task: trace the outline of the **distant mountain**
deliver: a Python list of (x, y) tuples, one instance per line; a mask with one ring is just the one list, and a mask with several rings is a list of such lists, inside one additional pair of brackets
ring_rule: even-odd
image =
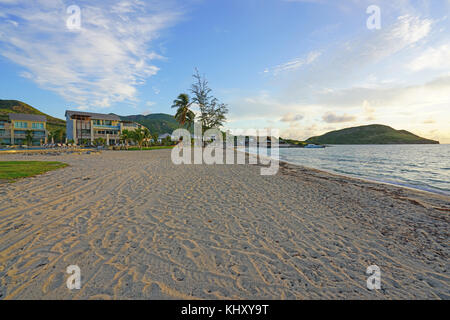
[(65, 121), (48, 115), (29, 105), (23, 102), (15, 100), (0, 100), (0, 118), (8, 119), (8, 113), (18, 113), (39, 115), (43, 115), (47, 117), (47, 126), (50, 131), (61, 128), (65, 131), (66, 125)]
[(172, 115), (161, 113), (157, 113), (153, 114), (145, 115), (141, 115), (119, 116), (123, 120), (133, 121), (141, 124), (149, 129), (151, 133), (157, 133), (161, 135), (167, 133), (171, 134), (175, 130), (181, 127)]
[(312, 144), (438, 144), (440, 142), (423, 138), (405, 130), (396, 130), (388, 126), (382, 125), (366, 125), (368, 126), (363, 126), (348, 128), (340, 130), (329, 132), (323, 135), (309, 138), (306, 142)]

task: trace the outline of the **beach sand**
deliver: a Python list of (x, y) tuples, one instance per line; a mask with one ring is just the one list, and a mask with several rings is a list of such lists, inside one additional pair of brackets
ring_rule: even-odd
[[(403, 188), (348, 178), (283, 163), (276, 176), (261, 176), (259, 165), (173, 165), (170, 159), (170, 150), (120, 152), (106, 151), (101, 154), (77, 154), (54, 156), (1, 155), (0, 160), (49, 160), (67, 162), (69, 167), (12, 183), (0, 183), (0, 299), (420, 299), (450, 299), (449, 254), (449, 198)], [(377, 265), (381, 270), (381, 290), (368, 291), (366, 270), (369, 265)], [(81, 290), (69, 290), (66, 286), (68, 265), (78, 265), (81, 270)]]

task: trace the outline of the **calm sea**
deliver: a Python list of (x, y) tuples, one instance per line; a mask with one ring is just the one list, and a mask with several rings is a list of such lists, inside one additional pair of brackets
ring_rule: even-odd
[(442, 194), (450, 195), (450, 145), (337, 145), (321, 149), (280, 149), (280, 160), (326, 171), (381, 182), (385, 182)]

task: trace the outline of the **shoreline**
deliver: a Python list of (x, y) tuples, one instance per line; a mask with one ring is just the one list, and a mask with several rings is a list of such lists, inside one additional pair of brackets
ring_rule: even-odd
[(436, 198), (445, 202), (449, 205), (448, 207), (432, 207), (438, 210), (450, 212), (450, 200), (450, 196), (444, 194), (432, 192), (425, 190), (418, 189), (386, 182), (367, 179), (357, 177), (349, 176), (342, 174), (331, 172), (325, 170), (308, 167), (285, 161), (280, 161), (280, 165), (294, 166), (298, 170), (321, 173), (320, 174), (333, 176), (339, 179), (347, 180), (352, 181), (357, 185), (359, 184), (370, 185), (370, 184), (383, 186), (401, 190), (408, 191), (413, 195), (417, 195), (423, 197), (429, 197)]
[(349, 175), (341, 173), (325, 170), (327, 169), (321, 169), (310, 167), (295, 163), (283, 160), (280, 160), (280, 164), (282, 162), (292, 165), (312, 170), (317, 170), (329, 174), (339, 176), (344, 178), (351, 179), (360, 180), (364, 182), (383, 184), (395, 187), (404, 188), (413, 191), (426, 193), (432, 195), (437, 195), (447, 197), (450, 199), (450, 193), (443, 191), (436, 191), (421, 189), (417, 187), (405, 185), (398, 183), (389, 182), (380, 180), (372, 179), (361, 177), (354, 175)]
[[(430, 193), (428, 194), (438, 195), (450, 198), (450, 192), (444, 190), (440, 190), (433, 188), (433, 190), (418, 188), (420, 187), (411, 186), (399, 183), (385, 181), (367, 178), (361, 177), (360, 176), (341, 173), (330, 170), (320, 168), (316, 168), (307, 166), (293, 162), (288, 161), (279, 159), (279, 163), (283, 162), (292, 165), (309, 169), (321, 171), (325, 173), (339, 176), (351, 179), (357, 179), (368, 182), (383, 184), (394, 186), (411, 190), (419, 192)], [(243, 151), (236, 149), (236, 151), (246, 153), (244, 154), (261, 157), (259, 155), (252, 153), (247, 152), (249, 151)], [(274, 160), (270, 156), (268, 157), (263, 157), (270, 160)]]
[[(372, 180), (359, 177), (349, 176), (347, 175), (314, 168), (282, 160), (279, 160), (280, 170), (284, 167), (292, 167), (289, 169), (300, 171), (303, 173), (312, 173), (316, 172), (320, 175), (326, 176), (327, 175), (335, 177), (338, 179), (353, 181), (355, 185), (378, 185), (403, 190), (409, 192), (408, 197), (403, 200), (409, 200), (425, 207), (426, 205), (414, 199), (418, 197), (422, 199), (425, 198), (429, 199), (429, 197), (439, 200), (439, 205), (444, 204), (444, 206), (436, 206), (431, 204), (432, 208), (438, 210), (446, 212), (450, 212), (450, 196), (445, 194), (437, 193), (429, 191), (391, 183), (387, 182)], [(237, 150), (239, 152), (245, 153), (247, 157), (265, 158), (269, 160), (274, 160), (270, 157), (265, 157), (245, 151)], [(256, 166), (264, 166), (258, 163)]]

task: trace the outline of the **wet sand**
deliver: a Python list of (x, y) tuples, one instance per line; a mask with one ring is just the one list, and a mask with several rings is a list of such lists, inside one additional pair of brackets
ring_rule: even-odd
[[(344, 177), (283, 163), (276, 176), (261, 176), (259, 165), (173, 165), (170, 159), (170, 149), (138, 152), (120, 152), (106, 151), (101, 154), (37, 155), (1, 155), (0, 160), (49, 160), (67, 162), (69, 167), (12, 183), (0, 183), (0, 299), (420, 299), (450, 299), (449, 254), (450, 201), (448, 197)], [(369, 291), (366, 286), (366, 267), (374, 264), (381, 268), (381, 290)], [(66, 286), (66, 267), (77, 264), (81, 270), (81, 290), (69, 290)]]

